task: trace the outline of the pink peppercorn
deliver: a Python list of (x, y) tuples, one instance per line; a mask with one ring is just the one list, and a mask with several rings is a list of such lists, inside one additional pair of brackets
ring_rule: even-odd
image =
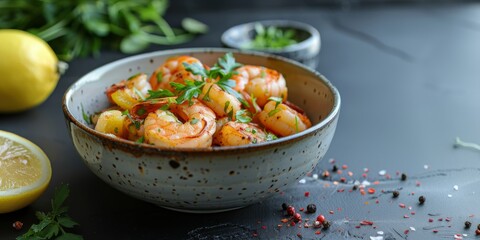
[(318, 218), (315, 220), (319, 221), (322, 225), (323, 224), (325, 220), (325, 216), (324, 215), (320, 215), (316, 217)]
[(293, 216), (295, 213), (296, 212), (294, 207), (292, 206), (288, 206), (286, 212), (287, 210), (287, 214), (290, 216)]
[(299, 213), (295, 213), (293, 216), (293, 220), (296, 222), (299, 222), (302, 218), (300, 214)]

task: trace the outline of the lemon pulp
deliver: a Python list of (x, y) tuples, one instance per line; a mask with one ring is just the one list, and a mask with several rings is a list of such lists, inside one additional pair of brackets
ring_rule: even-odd
[(12, 212), (30, 204), (38, 198), (46, 189), (51, 179), (51, 166), (48, 158), (42, 150), (32, 142), (17, 135), (0, 130), (0, 213)]

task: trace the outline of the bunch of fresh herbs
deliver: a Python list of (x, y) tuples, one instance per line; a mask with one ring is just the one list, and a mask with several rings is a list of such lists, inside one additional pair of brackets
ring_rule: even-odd
[(102, 48), (118, 49), (125, 53), (136, 53), (145, 49), (151, 44), (169, 45), (182, 43), (190, 40), (197, 34), (204, 33), (209, 30), (206, 25), (188, 17), (182, 21), (182, 28), (172, 28), (163, 17), (168, 7), (168, 0), (70, 0), (66, 1), (50, 0), (1, 0), (0, 5), (0, 29), (19, 29), (28, 31), (38, 36), (48, 42), (60, 59), (67, 61), (79, 56), (98, 55)]
[(63, 184), (58, 188), (57, 188), (51, 201), (52, 210), (48, 213), (37, 211), (36, 215), (40, 222), (37, 224), (33, 224), (27, 232), (16, 239), (17, 240), (34, 240), (47, 239), (68, 240), (83, 240), (82, 236), (68, 232), (66, 230), (79, 224), (67, 215), (68, 207), (64, 206), (64, 204), (70, 192), (68, 185)]

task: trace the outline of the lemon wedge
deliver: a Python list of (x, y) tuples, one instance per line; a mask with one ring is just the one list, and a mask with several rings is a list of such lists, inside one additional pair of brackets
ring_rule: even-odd
[(0, 213), (5, 213), (14, 211), (22, 208), (34, 202), (46, 189), (50, 181), (52, 172), (50, 162), (46, 155), (37, 145), (26, 139), (12, 133), (0, 130)]

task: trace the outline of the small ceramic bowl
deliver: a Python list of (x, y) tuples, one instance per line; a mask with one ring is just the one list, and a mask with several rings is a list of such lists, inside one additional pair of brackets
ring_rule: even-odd
[[(155, 52), (130, 57), (113, 62), (94, 70), (82, 77), (66, 90), (63, 100), (63, 111), (74, 146), (89, 169), (109, 185), (131, 196), (174, 210), (190, 212), (219, 212), (242, 207), (259, 201), (287, 188), (313, 170), (326, 152), (334, 135), (340, 108), (340, 97), (336, 88), (324, 77), (318, 73), (293, 61), (281, 57), (260, 53), (246, 52), (229, 49), (180, 49)], [(312, 121), (313, 127), (293, 135), (264, 143), (232, 147), (215, 147), (203, 149), (187, 149), (161, 148), (146, 144), (140, 144), (117, 138), (95, 131), (84, 118), (84, 114), (92, 114), (110, 106), (104, 93), (111, 84), (139, 72), (151, 73), (170, 56), (189, 55), (197, 58), (207, 65), (211, 65), (227, 52), (232, 52), (238, 63), (260, 65), (280, 71), (285, 77), (289, 91), (289, 100), (304, 109)]]
[(290, 29), (294, 30), (297, 42), (296, 44), (293, 44), (283, 48), (277, 49), (260, 49), (256, 51), (260, 51), (282, 56), (295, 60), (308, 66), (315, 69), (318, 64), (318, 56), (321, 45), (321, 40), (319, 31), (311, 25), (300, 22), (288, 20), (267, 20), (263, 21), (258, 21), (246, 23), (232, 27), (223, 33), (221, 39), (222, 42), (226, 47), (238, 49), (247, 49), (249, 45), (254, 39), (256, 35), (255, 25), (259, 24), (265, 27), (274, 26), (282, 30)]

